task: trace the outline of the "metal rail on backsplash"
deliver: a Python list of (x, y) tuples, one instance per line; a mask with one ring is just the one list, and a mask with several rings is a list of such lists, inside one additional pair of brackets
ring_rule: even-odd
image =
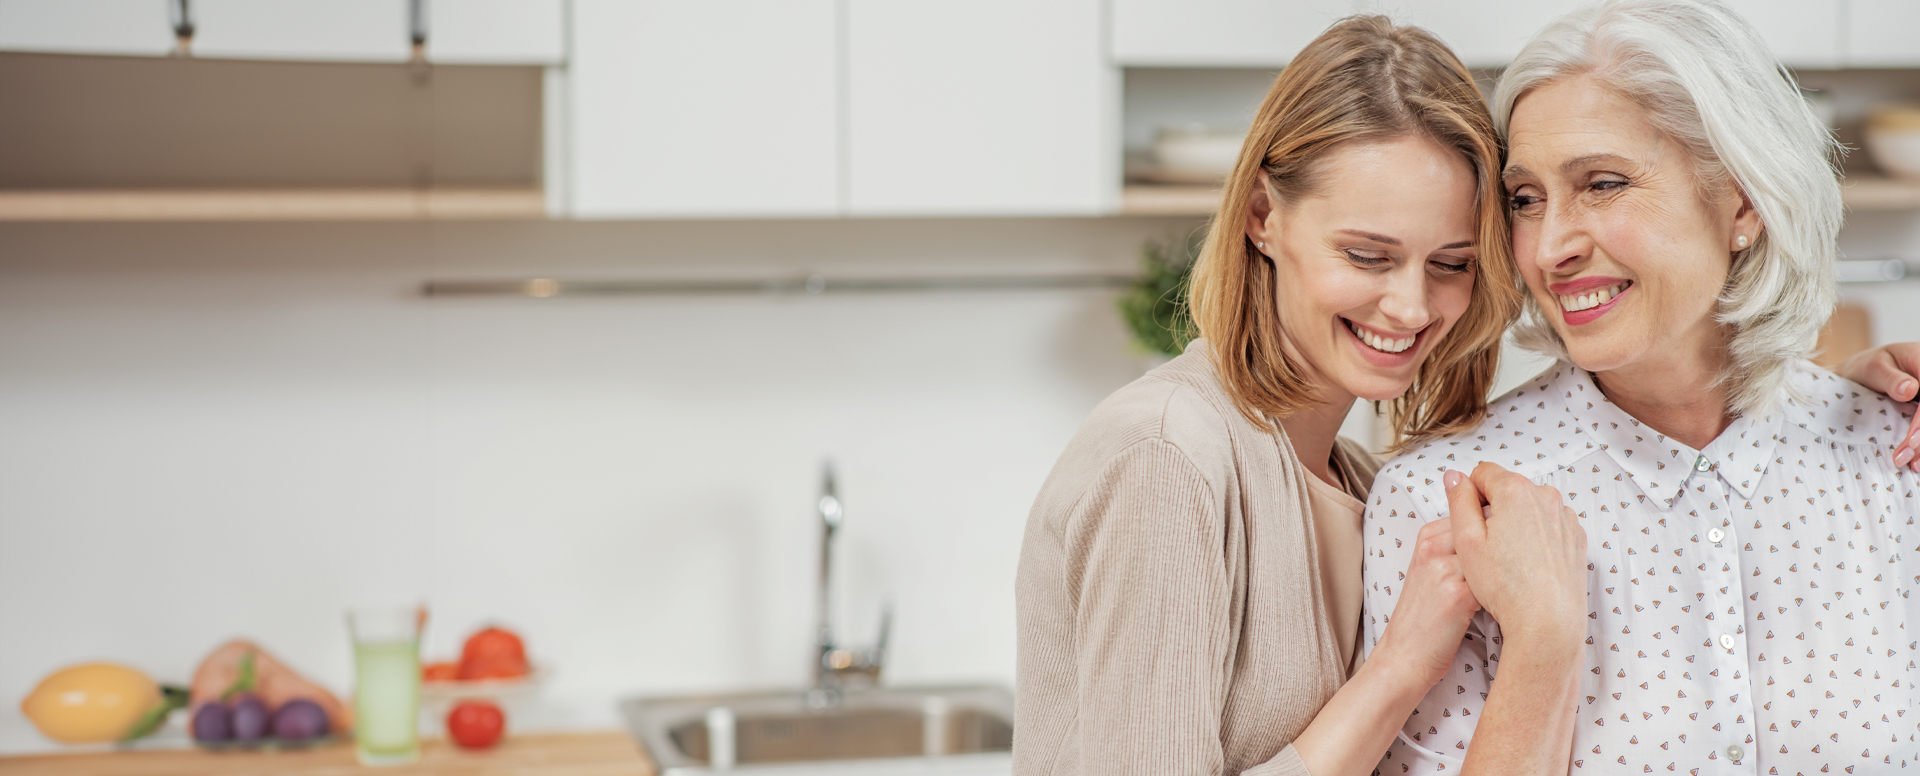
[[(546, 298), (562, 296), (603, 297), (636, 296), (789, 295), (820, 295), (830, 293), (885, 293), (1117, 289), (1138, 282), (1138, 276), (1119, 274), (946, 275), (942, 276), (832, 276), (813, 274), (750, 278), (610, 279), (569, 280), (552, 278), (452, 280), (429, 280), (421, 286), (422, 295), (432, 297), (495, 296)], [(1909, 276), (1908, 263), (1900, 259), (1838, 261), (1838, 280), (1848, 283), (1897, 281)]]
[(802, 295), (820, 295), (830, 293), (882, 293), (1117, 289), (1135, 283), (1137, 276), (1118, 274), (953, 275), (941, 276), (860, 276), (842, 277), (814, 274), (753, 278), (567, 280), (552, 278), (452, 280), (428, 280), (420, 290), (427, 297), (480, 296), (519, 296), (539, 298), (569, 296)]

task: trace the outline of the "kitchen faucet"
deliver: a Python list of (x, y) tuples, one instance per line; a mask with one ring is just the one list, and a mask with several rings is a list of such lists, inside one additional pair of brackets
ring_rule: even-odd
[(837, 646), (832, 633), (831, 600), (832, 541), (844, 517), (842, 505), (838, 498), (832, 464), (824, 464), (822, 494), (817, 504), (822, 526), (816, 625), (816, 651), (813, 656), (812, 683), (806, 697), (808, 706), (817, 709), (837, 707), (841, 701), (843, 689), (876, 686), (884, 664), (891, 623), (891, 606), (883, 608), (878, 641), (874, 647), (862, 650)]

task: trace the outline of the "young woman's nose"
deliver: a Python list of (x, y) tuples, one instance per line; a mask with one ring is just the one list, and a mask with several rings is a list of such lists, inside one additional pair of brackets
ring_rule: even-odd
[(1382, 312), (1394, 326), (1409, 331), (1423, 328), (1432, 320), (1432, 308), (1427, 299), (1429, 287), (1424, 266), (1414, 265), (1402, 271), (1393, 273), (1386, 290), (1379, 304)]

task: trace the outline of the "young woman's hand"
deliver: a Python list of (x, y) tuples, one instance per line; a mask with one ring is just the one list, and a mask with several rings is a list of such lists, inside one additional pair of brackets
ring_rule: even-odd
[(1413, 681), (1423, 688), (1430, 687), (1444, 677), (1453, 662), (1471, 617), (1481, 608), (1464, 575), (1455, 547), (1452, 522), (1437, 520), (1423, 526), (1417, 535), (1416, 546), (1405, 577), (1400, 582), (1402, 591), (1388, 626), (1382, 634), (1379, 651), (1389, 654), (1412, 672)]
[[(1914, 401), (1920, 390), (1920, 341), (1890, 344), (1859, 353), (1841, 362), (1834, 370), (1837, 374), (1898, 401)], [(1920, 472), (1920, 413), (1916, 413), (1912, 423), (1895, 445), (1894, 465)]]
[(1480, 463), (1469, 477), (1450, 470), (1444, 475), (1450, 506), (1454, 541), (1463, 574), (1478, 602), (1499, 622), (1505, 642), (1538, 642), (1576, 651), (1585, 632), (1587, 608), (1587, 537), (1577, 518), (1556, 489), (1538, 485), (1493, 463)]

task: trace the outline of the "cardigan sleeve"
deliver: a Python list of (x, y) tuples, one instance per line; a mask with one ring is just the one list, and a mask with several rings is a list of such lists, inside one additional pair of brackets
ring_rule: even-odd
[[(1228, 541), (1225, 509), (1198, 467), (1175, 444), (1148, 438), (1123, 449), (1106, 467), (1066, 523), (1067, 588), (1073, 607), (1078, 692), (1076, 721), (1069, 733), (1085, 774), (1222, 775), (1224, 766), (1221, 732), (1235, 638), (1232, 625), (1233, 585), (1225, 554)], [(1272, 759), (1244, 773), (1260, 776), (1307, 773), (1290, 744)]]

